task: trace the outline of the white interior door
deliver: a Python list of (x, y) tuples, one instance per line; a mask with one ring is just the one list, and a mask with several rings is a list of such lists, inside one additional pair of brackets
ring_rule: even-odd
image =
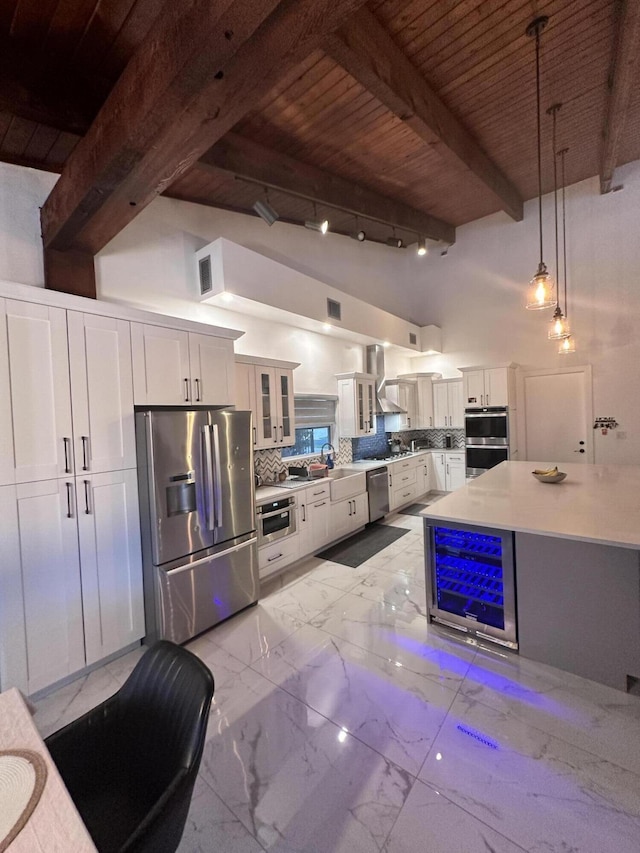
[(523, 374), (524, 395), (526, 458), (533, 461), (546, 462), (552, 465), (567, 462), (593, 462), (591, 367), (582, 367), (571, 370), (546, 371), (531, 371)]

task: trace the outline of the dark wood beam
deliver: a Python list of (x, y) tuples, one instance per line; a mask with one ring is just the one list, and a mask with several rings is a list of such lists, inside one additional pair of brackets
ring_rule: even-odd
[(523, 218), (523, 202), (517, 190), (485, 152), (475, 138), (447, 107), (370, 11), (363, 8), (346, 23), (337, 33), (330, 36), (323, 46), (327, 53), (429, 145), (440, 153), (444, 160), (469, 170), (498, 200), (501, 208), (517, 221)]
[(89, 127), (101, 105), (85, 86), (79, 74), (68, 68), (51, 68), (43, 61), (42, 57), (29, 52), (22, 47), (18, 47), (12, 39), (4, 37), (0, 39), (0, 109), (18, 117), (36, 122), (58, 130), (83, 135)]
[(96, 286), (94, 260), (92, 255), (74, 250), (60, 251), (45, 247), (44, 254), (45, 281), (47, 289), (54, 290), (90, 298), (96, 298)]
[(212, 3), (208, 0), (192, 0), (188, 3), (168, 3), (125, 69), (92, 126), (70, 156), (60, 178), (40, 212), (44, 246), (62, 250), (72, 247), (94, 255), (146, 206), (252, 109), (286, 71), (300, 62), (352, 13), (361, 7), (366, 0), (227, 0), (223, 3)]
[(617, 34), (612, 55), (612, 61), (608, 84), (608, 96), (600, 161), (600, 189), (603, 194), (611, 191), (614, 171), (616, 167), (620, 142), (623, 135), (627, 110), (635, 82), (636, 87), (640, 84), (637, 75), (640, 64), (640, 3), (635, 0), (623, 0), (620, 6)]
[(313, 166), (306, 164), (233, 133), (229, 133), (200, 158), (195, 168), (239, 177), (302, 198), (314, 201), (360, 216), (411, 231), (433, 240), (441, 240), (450, 244), (455, 241), (455, 228), (448, 223), (400, 202)]

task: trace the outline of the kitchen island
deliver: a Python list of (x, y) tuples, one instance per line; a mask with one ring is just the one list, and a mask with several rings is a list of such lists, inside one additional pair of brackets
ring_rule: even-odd
[(514, 541), (517, 637), (520, 654), (626, 691), (640, 679), (640, 466), (563, 464), (568, 479), (559, 484), (541, 483), (532, 476), (532, 469), (549, 465), (535, 462), (504, 462), (425, 510), (425, 547), (429, 548), (429, 527), (451, 524), (512, 532)]

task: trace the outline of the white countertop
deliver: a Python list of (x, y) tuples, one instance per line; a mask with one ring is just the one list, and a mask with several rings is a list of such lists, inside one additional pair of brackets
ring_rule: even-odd
[(421, 514), (430, 520), (456, 522), (616, 546), (640, 549), (640, 466), (573, 464), (563, 464), (558, 467), (567, 474), (567, 478), (559, 484), (541, 483), (530, 474), (536, 468), (549, 468), (549, 462), (520, 462), (504, 462), (429, 507)]

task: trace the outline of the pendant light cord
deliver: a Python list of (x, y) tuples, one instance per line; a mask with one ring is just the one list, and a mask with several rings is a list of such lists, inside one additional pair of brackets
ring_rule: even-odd
[(568, 150), (565, 148), (560, 152), (561, 160), (562, 203), (562, 223), (563, 245), (563, 274), (564, 292), (565, 318), (568, 318), (567, 283), (567, 262), (566, 239), (566, 218), (565, 195), (565, 156)]
[(540, 27), (538, 26), (536, 30), (536, 85), (537, 107), (537, 144), (538, 150), (537, 154), (538, 160), (538, 184), (539, 206), (539, 232), (540, 254), (540, 264), (543, 264), (543, 245), (542, 222), (542, 177), (541, 154), (541, 113), (540, 102), (541, 98), (540, 93)]
[[(554, 200), (555, 224), (555, 251), (556, 275), (559, 288), (560, 277), (559, 254), (559, 231), (558, 208), (557, 173), (557, 158), (558, 154), (557, 149), (556, 134), (557, 114), (562, 105), (558, 103), (551, 106), (546, 112), (552, 114), (552, 140), (553, 162)], [(561, 314), (562, 310), (558, 299), (557, 311)]]

